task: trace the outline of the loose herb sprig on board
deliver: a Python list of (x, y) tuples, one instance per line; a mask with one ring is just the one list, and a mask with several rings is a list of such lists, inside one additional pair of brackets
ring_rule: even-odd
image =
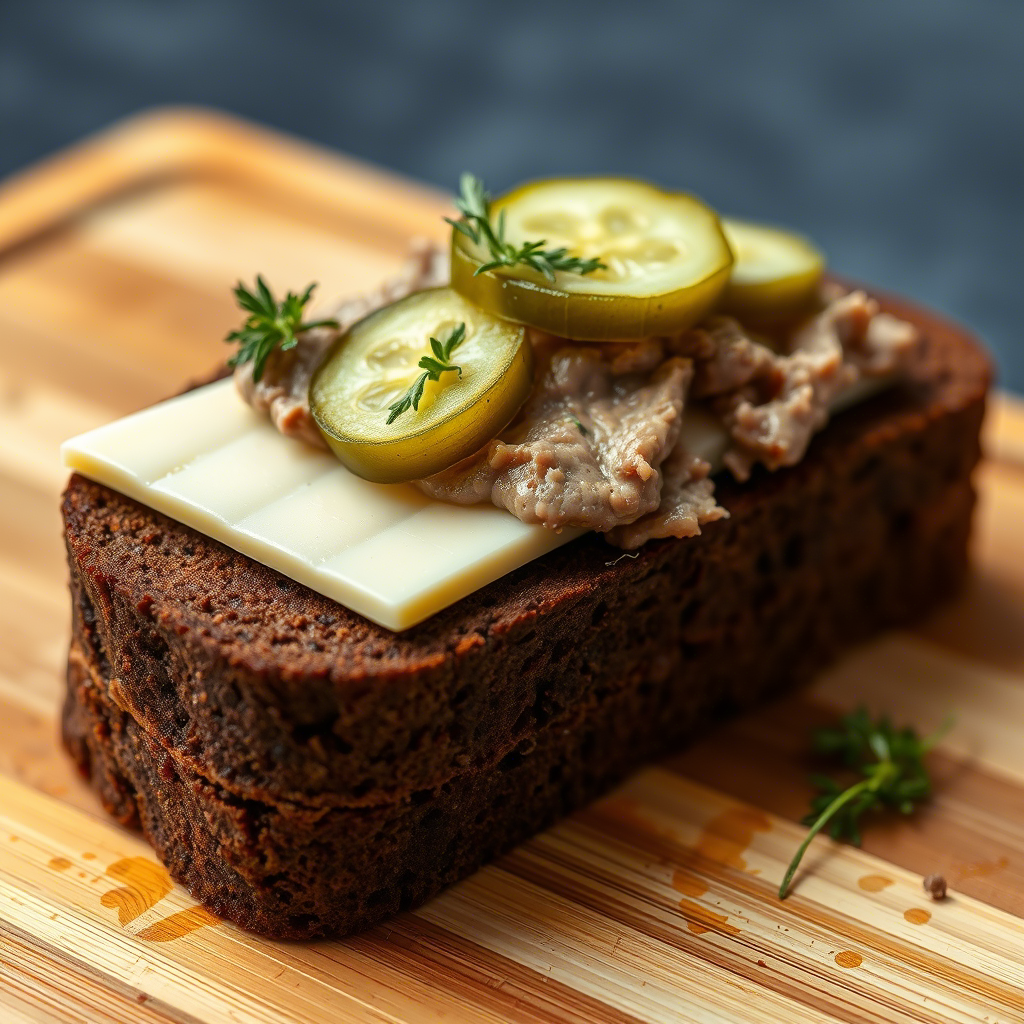
[(402, 397), (390, 406), (387, 424), (391, 423), (410, 408), (417, 411), (427, 380), (439, 381), (442, 374), (451, 371), (457, 371), (461, 378), (462, 372), (461, 367), (450, 362), (452, 352), (461, 344), (465, 337), (466, 327), (465, 322), (460, 322), (450, 333), (444, 343), (433, 337), (429, 338), (433, 356), (422, 356), (417, 365), (426, 371), (419, 376)]
[(297, 335), (304, 331), (321, 326), (338, 327), (337, 320), (326, 319), (304, 323), (302, 319), (303, 312), (317, 284), (310, 284), (301, 295), (288, 291), (285, 298), (278, 302), (261, 275), (257, 275), (255, 289), (250, 291), (240, 281), (233, 290), (239, 306), (249, 314), (242, 328), (229, 333), (224, 340), (229, 343), (239, 343), (239, 350), (227, 361), (232, 367), (251, 361), (253, 365), (253, 378), (257, 383), (262, 378), (267, 358), (276, 347), (285, 352), (298, 344)]
[(811, 780), (821, 792), (812, 800), (811, 811), (802, 821), (811, 828), (791, 861), (779, 890), (779, 899), (785, 899), (796, 871), (813, 838), (826, 828), (831, 838), (861, 845), (860, 819), (867, 812), (890, 808), (908, 814), (913, 812), (917, 803), (931, 793), (931, 783), (924, 764), (924, 756), (951, 728), (952, 720), (948, 718), (936, 733), (921, 739), (912, 728), (895, 729), (886, 715), (873, 721), (865, 708), (861, 707), (843, 718), (839, 727), (818, 729), (813, 735), (813, 746), (818, 753), (835, 758), (864, 777), (845, 788), (828, 776), (814, 775)]
[(499, 267), (512, 267), (523, 264), (541, 273), (550, 281), (554, 281), (556, 271), (585, 275), (606, 267), (600, 260), (574, 257), (564, 248), (545, 250), (546, 240), (526, 242), (517, 247), (505, 240), (505, 211), (500, 212), (496, 227), (491, 222), (491, 197), (480, 179), (468, 172), (461, 175), (460, 184), (461, 193), (455, 204), (461, 215), (461, 219), (444, 218), (454, 229), (480, 245), (482, 241), (487, 247), (492, 260), (475, 269), (474, 276)]

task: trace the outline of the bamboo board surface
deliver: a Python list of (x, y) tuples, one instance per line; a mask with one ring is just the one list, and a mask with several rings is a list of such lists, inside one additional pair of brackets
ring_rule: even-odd
[[(323, 301), (370, 286), (398, 265), (411, 235), (439, 235), (445, 197), (324, 152), (205, 111), (159, 111), (126, 123), (0, 186), (0, 847), (0, 1021), (94, 1021), (595, 1022), (1024, 1021), (1024, 405), (1003, 396), (988, 419), (973, 576), (965, 595), (916, 631), (889, 635), (854, 652), (808, 691), (731, 724), (675, 758), (637, 774), (620, 789), (421, 908), (347, 941), (292, 944), (265, 942), (218, 921), (172, 884), (144, 841), (110, 822), (57, 747), (57, 722), (69, 616), (58, 509), (60, 440), (161, 398), (226, 354), (219, 340), (236, 319), (228, 286), (261, 271), (281, 289), (320, 280)], [(910, 821), (880, 821), (867, 831), (863, 850), (816, 840), (793, 897), (781, 905), (773, 894), (803, 830), (795, 824), (808, 800), (806, 737), (811, 726), (862, 700), (927, 729), (952, 709), (959, 725), (931, 760), (938, 791), (928, 807)], [(935, 871), (948, 877), (952, 898), (933, 904), (921, 891), (920, 875)]]

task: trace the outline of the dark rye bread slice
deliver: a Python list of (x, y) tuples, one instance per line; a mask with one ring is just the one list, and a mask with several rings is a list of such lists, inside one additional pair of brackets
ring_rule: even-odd
[(594, 537), (583, 538), (515, 572), (405, 633), (393, 634), (199, 534), (81, 477), (73, 476), (63, 501), (75, 609), (65, 723), (66, 743), (114, 813), (140, 824), (174, 875), (219, 912), (265, 934), (299, 936), (347, 932), (420, 900), (603, 789), (636, 764), (679, 744), (718, 715), (805, 680), (842, 648), (886, 626), (912, 621), (953, 591), (963, 578), (988, 362), (964, 332), (921, 311), (889, 302), (888, 308), (919, 323), (927, 339), (906, 384), (834, 419), (798, 467), (741, 485), (722, 479), (718, 494), (733, 515), (694, 540), (654, 542), (629, 558)]

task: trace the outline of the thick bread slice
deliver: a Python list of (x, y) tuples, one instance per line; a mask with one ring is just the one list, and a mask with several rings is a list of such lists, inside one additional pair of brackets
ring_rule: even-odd
[(426, 897), (602, 790), (636, 764), (676, 745), (719, 715), (806, 680), (846, 646), (880, 629), (919, 618), (963, 581), (973, 495), (971, 480), (990, 369), (983, 353), (963, 331), (920, 310), (889, 301), (886, 308), (919, 324), (927, 340), (906, 384), (834, 419), (799, 466), (738, 485), (722, 479), (718, 492), (732, 518), (708, 526), (701, 538), (648, 544), (634, 559), (588, 536), (522, 568), (404, 634), (391, 633), (236, 553), (99, 485), (73, 476), (63, 500), (75, 616), (65, 720), (65, 741), (114, 814), (140, 824), (173, 874), (218, 912), (265, 934), (295, 937), (348, 932)]

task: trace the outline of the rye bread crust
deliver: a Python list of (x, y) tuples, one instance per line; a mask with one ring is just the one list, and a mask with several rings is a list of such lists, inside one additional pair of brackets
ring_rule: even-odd
[(74, 476), (63, 499), (73, 598), (73, 642), (65, 720), (65, 742), (115, 815), (140, 824), (176, 878), (223, 915), (266, 934), (294, 937), (348, 932), (426, 897), (602, 790), (638, 763), (683, 741), (717, 716), (807, 679), (846, 646), (880, 629), (916, 619), (956, 589), (965, 574), (978, 436), (990, 370), (985, 356), (964, 332), (922, 311), (887, 302), (888, 309), (919, 324), (927, 340), (906, 384), (836, 418), (797, 467), (775, 474), (760, 473), (741, 487), (723, 479), (717, 493), (732, 515), (692, 540), (649, 543), (634, 557), (622, 556), (598, 537), (586, 537), (529, 564), (403, 634), (392, 633), (235, 552), (106, 488)]

